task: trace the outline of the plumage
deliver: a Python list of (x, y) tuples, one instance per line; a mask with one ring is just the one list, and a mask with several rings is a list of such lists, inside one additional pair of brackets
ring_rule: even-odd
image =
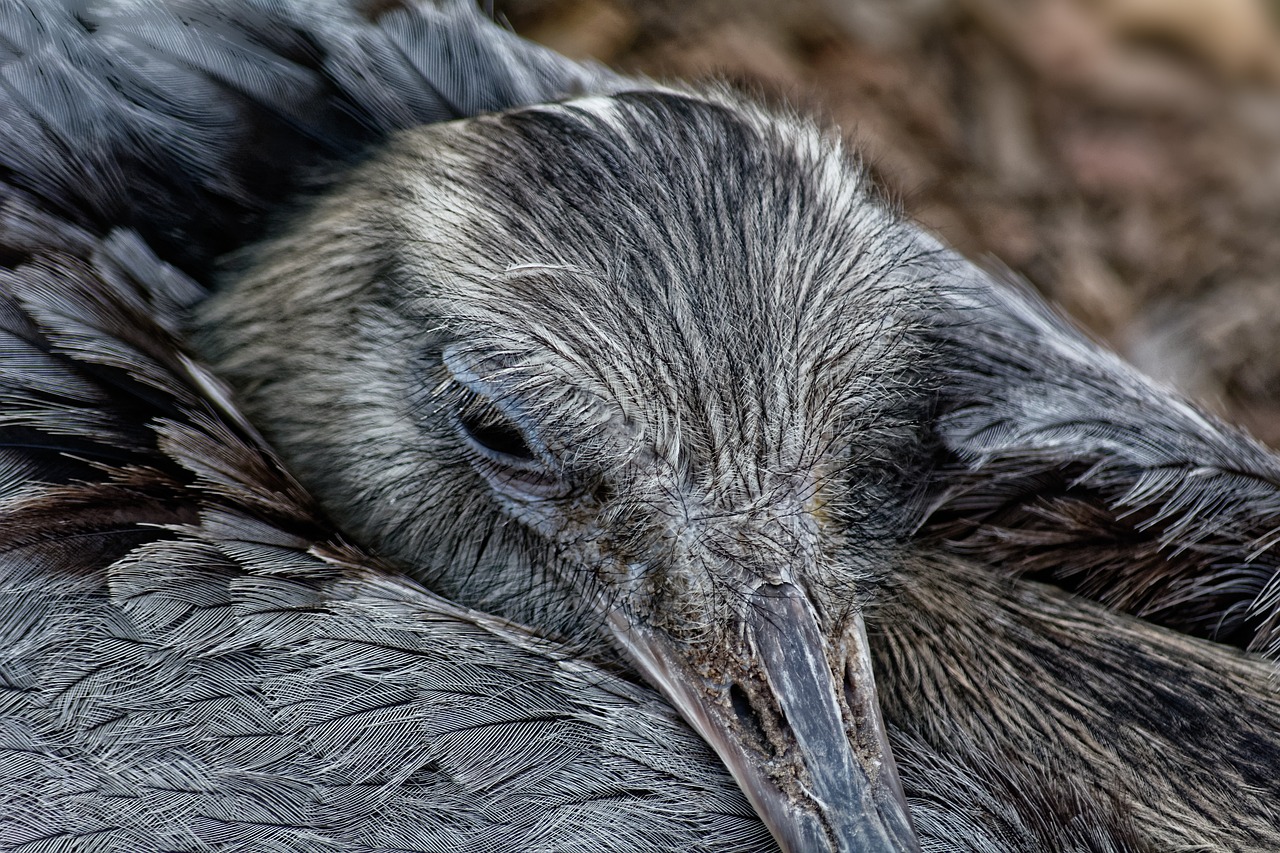
[[(521, 628), (443, 601), (333, 534), (306, 494), (220, 401), (219, 383), (184, 357), (164, 325), (195, 285), (158, 263), (134, 237), (97, 242), (90, 258), (44, 254), (5, 274), (4, 382), (7, 420), (32, 424), (37, 406), (58, 420), (23, 447), (8, 430), (3, 538), (3, 684), (0, 688), (0, 848), (7, 850), (516, 850), (761, 849), (768, 837), (712, 756), (653, 693), (579, 660)], [(51, 470), (41, 456), (71, 447), (85, 464), (56, 483), (33, 483)]]
[(1113, 355), (1093, 346), (1017, 288), (986, 288), (966, 312), (973, 319), (961, 338), (949, 344), (955, 356), (940, 408), (939, 431), (946, 451), (940, 462), (938, 504), (925, 530), (949, 551), (974, 556), (1013, 572), (1047, 578), (1095, 599), (1175, 629), (1275, 656), (1278, 624), (1276, 535), (1280, 528), (1280, 468), (1274, 454), (1243, 433), (1159, 387)]
[[(1276, 748), (1272, 664), (1007, 575), (1034, 572), (1174, 628), (1260, 649), (1271, 643), (1275, 458), (1088, 344), (1025, 294), (1002, 288), (880, 204), (832, 135), (722, 91), (661, 89), (570, 64), (499, 31), (461, 5), (118, 3), (23, 6), (0, 21), (0, 261), (0, 633), (0, 849), (760, 850), (773, 842), (718, 759), (639, 678), (605, 615), (625, 611), (636, 631), (681, 638), (677, 651), (733, 649), (721, 635), (739, 618), (759, 646), (770, 630), (734, 608), (738, 572), (802, 565), (783, 581), (817, 599), (818, 627), (839, 633), (865, 615), (881, 708), (922, 850), (1275, 849)], [(238, 388), (230, 392), (186, 345), (186, 318), (212, 280), (209, 261), (260, 236), (269, 221), (276, 240), (237, 259), (221, 300), (204, 312), (200, 348)], [(759, 756), (794, 724), (743, 678), (729, 710)], [(391, 130), (555, 99), (586, 89), (596, 97), (408, 133), (379, 146)], [(585, 548), (601, 542), (658, 572), (618, 583)], [(503, 482), (517, 470), (533, 499), (514, 505)], [(559, 467), (516, 466), (526, 442)], [(319, 197), (282, 216), (277, 205), (299, 189)], [(678, 570), (711, 552), (705, 578)], [(753, 601), (765, 613), (797, 598)]]

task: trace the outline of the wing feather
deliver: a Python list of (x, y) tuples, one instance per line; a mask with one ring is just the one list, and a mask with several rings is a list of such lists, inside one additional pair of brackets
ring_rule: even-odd
[(937, 500), (925, 530), (946, 548), (1017, 573), (1046, 578), (1108, 604), (1186, 632), (1274, 654), (1280, 646), (1280, 551), (1280, 462), (1270, 450), (1143, 375), (1072, 328), (1019, 287), (1000, 284), (957, 263), (954, 322), (939, 331), (939, 345), (948, 351), (951, 368), (942, 385), (937, 431), (943, 451)]

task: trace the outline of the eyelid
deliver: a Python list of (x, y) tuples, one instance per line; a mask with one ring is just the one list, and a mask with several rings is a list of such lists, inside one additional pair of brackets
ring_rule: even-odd
[[(525, 427), (513, 401), (502, 396), (500, 388), (479, 374), (468, 353), (457, 345), (446, 348), (443, 354), (444, 365), (451, 375), (459, 394), (451, 416), (452, 426), (463, 442), (475, 470), (498, 492), (508, 498), (522, 503), (531, 500), (563, 497), (572, 490), (560, 477), (554, 460), (538, 436)], [(491, 408), (493, 417), (507, 424), (522, 440), (529, 451), (529, 456), (515, 456), (485, 446), (473, 433), (464, 419), (464, 413), (472, 406)]]
[(534, 456), (542, 458), (545, 462), (551, 463), (545, 446), (536, 434), (525, 428), (522, 417), (515, 404), (504, 392), (500, 385), (482, 374), (477, 364), (477, 356), (457, 343), (445, 348), (442, 353), (443, 364), (462, 393), (454, 412), (455, 426), (465, 429), (461, 422), (462, 413), (471, 405), (491, 408), (494, 414), (509, 421), (521, 436)]
[[(472, 375), (453, 374), (458, 397), (452, 408), (452, 426), (465, 447), (472, 466), (496, 492), (517, 503), (560, 498), (571, 492), (571, 487), (560, 478), (546, 448), (521, 425), (511, 405), (503, 405), (487, 393), (493, 387)], [(494, 419), (508, 425), (525, 443), (530, 456), (517, 456), (487, 447), (472, 432), (465, 419), (466, 410), (477, 406), (490, 408)]]
[(453, 418), (455, 428), (469, 451), (473, 467), (497, 492), (516, 501), (565, 497), (571, 489), (538, 454), (527, 457), (517, 457), (495, 451), (483, 445), (472, 436), (462, 419), (461, 411), (455, 411)]
[[(460, 433), (470, 448), (481, 456), (492, 461), (522, 469), (529, 468), (546, 469), (546, 465), (523, 431), (515, 421), (507, 417), (487, 400), (469, 391), (472, 397), (454, 410), (452, 418), (455, 429)], [(519, 454), (507, 453), (486, 445), (475, 433), (467, 417), (468, 410), (479, 406), (492, 407), (496, 422), (499, 418), (504, 426), (508, 426), (513, 433), (518, 436), (525, 446), (528, 454)]]

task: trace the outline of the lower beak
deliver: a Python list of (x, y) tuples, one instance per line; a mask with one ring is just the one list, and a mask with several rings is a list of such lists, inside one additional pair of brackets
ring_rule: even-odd
[(711, 682), (688, 662), (689, 654), (706, 654), (706, 649), (686, 647), (660, 633), (634, 623), (616, 609), (610, 616), (614, 633), (631, 658), (720, 756), (785, 853), (820, 851), (871, 853), (919, 850), (880, 714), (862, 617), (857, 616), (836, 645), (824, 638), (813, 604), (796, 586), (786, 583), (761, 585), (752, 595), (742, 623), (741, 648), (726, 652), (725, 678)]

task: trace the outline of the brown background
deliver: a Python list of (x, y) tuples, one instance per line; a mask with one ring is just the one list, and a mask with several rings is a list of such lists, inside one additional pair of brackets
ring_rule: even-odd
[(725, 78), (771, 98), (791, 100), (837, 123), (860, 145), (881, 184), (907, 211), (972, 258), (994, 257), (1016, 270), (1093, 332), (1147, 371), (1180, 387), (1274, 445), (1280, 445), (1280, 39), (1270, 0), (505, 0), (496, 7), (519, 31), (573, 56), (660, 78)]

